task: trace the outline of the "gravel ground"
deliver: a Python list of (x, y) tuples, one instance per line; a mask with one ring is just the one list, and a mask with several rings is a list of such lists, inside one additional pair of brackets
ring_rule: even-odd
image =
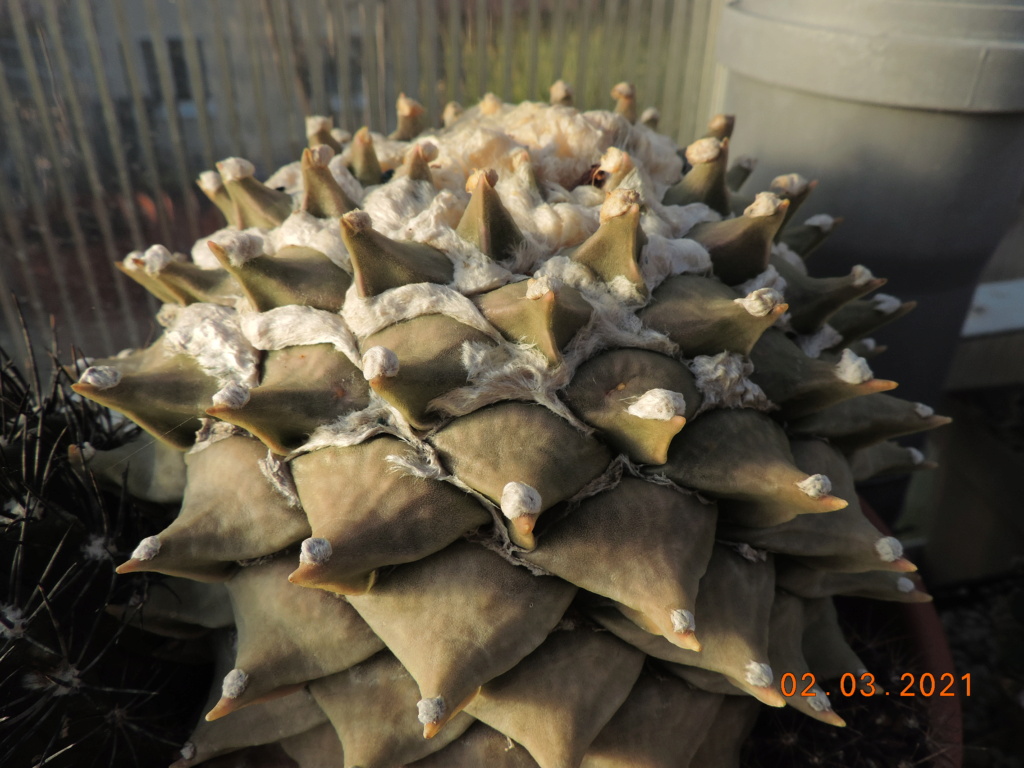
[[(997, 580), (948, 588), (937, 593), (935, 605), (946, 630), (958, 675), (971, 674), (971, 696), (961, 696), (965, 747), (963, 768), (1024, 768), (1024, 558), (1009, 575)], [(931, 764), (937, 749), (932, 739), (933, 731), (923, 699), (884, 697), (866, 699), (832, 696), (833, 705), (849, 726), (839, 730), (813, 721), (788, 708), (776, 711), (764, 708), (745, 752), (744, 768), (850, 768), (909, 768)], [(886, 606), (871, 608), (863, 602), (843, 600), (840, 610), (851, 645), (889, 691), (901, 689), (900, 675), (915, 668), (914, 650), (907, 643), (896, 612)]]
[(936, 595), (936, 604), (947, 633), (956, 666), (960, 674), (971, 673), (972, 695), (963, 699), (965, 746), (965, 768), (1024, 768), (1024, 559), (1008, 577), (982, 584), (964, 585)]
[[(847, 728), (837, 728), (814, 721), (791, 708), (777, 709), (763, 708), (745, 751), (743, 768), (914, 768), (928, 764), (937, 747), (931, 741), (925, 700), (915, 697), (886, 696), (882, 691), (897, 692), (904, 687), (899, 675), (917, 669), (915, 653), (906, 633), (898, 604), (849, 598), (836, 600), (840, 618), (850, 645), (875, 676), (880, 694), (869, 698), (833, 694), (830, 698), (835, 710), (847, 723)], [(825, 686), (833, 692), (838, 688)]]

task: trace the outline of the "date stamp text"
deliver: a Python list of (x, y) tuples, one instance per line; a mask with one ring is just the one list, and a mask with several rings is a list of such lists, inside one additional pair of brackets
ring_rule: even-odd
[[(846, 673), (841, 676), (836, 693), (846, 697), (862, 696), (867, 697), (878, 695), (908, 697), (938, 697), (971, 696), (971, 674), (967, 673), (957, 678), (953, 673), (943, 673), (937, 676), (928, 672), (919, 674), (905, 673), (900, 676), (900, 682), (893, 690), (883, 689), (876, 681), (874, 675), (868, 672), (863, 672), (858, 674)], [(798, 678), (793, 672), (783, 673), (780, 679), (780, 689), (783, 696), (790, 697), (796, 696), (814, 697), (817, 691), (823, 690), (812, 673), (805, 673)], [(832, 696), (834, 691), (824, 690), (826, 696)]]

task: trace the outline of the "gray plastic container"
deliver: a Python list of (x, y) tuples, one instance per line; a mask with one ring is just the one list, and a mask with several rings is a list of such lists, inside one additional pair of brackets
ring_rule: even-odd
[(921, 302), (915, 312), (878, 336), (895, 349), (875, 362), (876, 374), (901, 381), (901, 397), (936, 402), (979, 272), (1009, 224), (1024, 181), (1024, 0), (995, 4), (969, 0), (735, 0), (723, 12), (717, 50), (719, 61), (729, 69), (724, 89), (724, 109), (739, 116), (731, 151), (763, 160), (745, 190), (765, 189), (776, 174), (794, 171), (822, 181), (799, 216), (826, 212), (847, 220), (810, 264), (829, 274), (862, 262), (891, 281), (884, 291)]

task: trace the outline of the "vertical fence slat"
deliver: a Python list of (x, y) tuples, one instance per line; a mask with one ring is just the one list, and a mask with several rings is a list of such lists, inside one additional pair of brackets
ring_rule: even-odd
[(491, 90), (491, 84), (489, 80), (488, 61), (488, 46), (489, 42), (488, 29), (488, 15), (487, 0), (477, 0), (474, 12), (474, 32), (477, 60), (477, 76), (476, 97), (478, 98)]
[(439, 15), (440, 11), (437, 0), (424, 0), (423, 47), (424, 55), (422, 100), (427, 111), (427, 125), (440, 125), (439, 86), (441, 79), (441, 74), (439, 66)]
[(362, 77), (361, 81), (364, 105), (362, 123), (366, 126), (372, 126), (376, 114), (378, 95), (376, 90), (377, 74), (375, 55), (375, 38), (374, 31), (375, 17), (370, 0), (363, 0), (358, 6)]
[[(289, 160), (297, 159), (304, 145), (304, 116), (310, 113), (306, 88), (295, 60), (292, 48), (291, 4), (263, 0), (265, 38), (273, 54), (274, 67), (277, 73), (278, 99), (274, 117), (283, 133), (281, 140), (287, 146), (286, 155)], [(271, 172), (282, 159), (275, 155)], [(258, 119), (266, 119), (266, 112)]]
[[(19, 182), (28, 200), (29, 207), (43, 243), (43, 249), (51, 275), (62, 269), (55, 240), (30, 160), (18, 115), (14, 112), (16, 105), (8, 86), (7, 77), (2, 59), (0, 59), (0, 115), (7, 143), (11, 150)], [(76, 305), (72, 300), (70, 291), (65, 282), (59, 280), (56, 285), (61, 311), (76, 316)], [(23, 252), (26, 258), (21, 262), (27, 272), (27, 281), (30, 286), (35, 284), (30, 256), (27, 246)], [(40, 320), (39, 334), (45, 332), (46, 320), (45, 315)], [(45, 306), (40, 301), (40, 307), (47, 313)], [(12, 229), (12, 233), (20, 232), (20, 228)]]
[[(383, 96), (385, 122), (381, 132), (387, 134), (398, 127), (395, 105), (399, 91), (406, 91), (406, 71), (409, 52), (404, 45), (404, 27), (412, 12), (413, 2), (398, 8), (394, 0), (380, 0), (383, 14), (387, 20), (384, 25), (382, 41), (382, 49), (386, 53), (378, 59), (384, 83)], [(401, 24), (394, 24), (392, 19), (398, 18), (400, 14), (406, 14)]]
[(330, 29), (334, 37), (335, 66), (339, 83), (339, 127), (351, 131), (355, 130), (358, 121), (351, 86), (350, 49), (351, 39), (347, 2), (331, 2), (331, 0), (324, 0), (329, 13)]
[[(236, 32), (232, 34), (211, 34), (218, 76), (218, 86), (220, 93), (214, 95), (217, 114), (225, 116), (232, 149), (227, 151), (233, 154), (240, 153), (256, 158), (256, 148), (247, 136), (243, 138), (238, 110), (238, 103), (235, 91), (228, 40), (233, 36), (237, 42), (240, 35)], [(205, 0), (213, 17), (225, 20), (225, 33), (236, 28), (233, 19), (222, 14), (223, 8), (220, 0)], [(214, 151), (214, 162), (224, 154), (224, 150), (217, 144)], [(223, 131), (223, 121), (218, 132)], [(188, 0), (178, 0), (183, 3)]]
[(551, 60), (551, 72), (548, 78), (548, 85), (560, 79), (564, 79), (564, 68), (566, 47), (565, 42), (567, 8), (565, 2), (558, 2), (555, 7), (555, 12), (553, 33), (550, 37), (550, 48), (554, 54)]
[(699, 80), (702, 68), (707, 35), (708, 11), (708, 0), (693, 0), (691, 7), (690, 33), (688, 37), (685, 70), (685, 85), (681, 106), (680, 125), (683, 132), (682, 141), (687, 142), (704, 133), (702, 122), (697, 112), (700, 86)]
[[(292, 131), (289, 125), (291, 114), (294, 110), (295, 89), (291, 85), (289, 75), (284, 63), (279, 42), (277, 38), (277, 25), (274, 20), (275, 10), (271, 0), (262, 0), (258, 13), (252, 14), (259, 19), (259, 33), (263, 44), (255, 49), (254, 63), (258, 58), (263, 73), (266, 101), (274, 106), (272, 113), (261, 110), (254, 118), (267, 123), (266, 116), (272, 114), (275, 131), (272, 135), (272, 158), (269, 166), (265, 172), (270, 173), (277, 167), (280, 156), (282, 139), (288, 148), (286, 152), (290, 156), (295, 154), (291, 139)], [(240, 7), (244, 5), (243, 0), (236, 0)]]
[(699, 84), (699, 94), (697, 108), (698, 118), (702, 121), (709, 120), (713, 109), (716, 64), (714, 36), (718, 28), (725, 0), (710, 0), (710, 6), (707, 24), (707, 33), (708, 43), (706, 44), (701, 68)]
[(380, 79), (382, 74), (378, 66), (377, 5), (376, 0), (365, 0), (360, 4), (364, 79), (364, 93), (367, 105), (365, 124), (372, 128), (382, 129), (387, 127), (380, 121), (382, 105)]
[(387, 122), (381, 132), (385, 134), (398, 127), (395, 105), (399, 92), (403, 92), (415, 99), (415, 95), (406, 90), (407, 61), (409, 53), (405, 46), (405, 34), (413, 7), (413, 3), (402, 4), (393, 0), (383, 0), (387, 18), (395, 20), (389, 22), (384, 29), (385, 43), (389, 45), (389, 52), (382, 63), (385, 75), (384, 102)]
[(376, 0), (374, 7), (374, 22), (375, 58), (374, 63), (377, 76), (377, 108), (375, 118), (378, 130), (383, 133), (388, 133), (388, 104), (387, 47), (387, 31), (388, 27), (385, 0)]
[[(265, 173), (271, 173), (276, 163), (269, 129), (271, 121), (262, 117), (270, 114), (267, 110), (267, 97), (263, 88), (269, 81), (269, 75), (263, 70), (262, 59), (258, 52), (262, 49), (259, 40), (261, 21), (261, 14), (254, 12), (250, 4), (248, 13), (232, 14), (232, 18), (238, 18), (243, 25), (246, 38), (243, 46), (249, 66), (248, 71), (255, 108), (255, 115), (248, 116), (245, 122), (250, 131), (255, 128), (260, 138), (260, 157)], [(238, 0), (232, 0), (237, 8)]]
[(680, 76), (685, 58), (684, 40), (691, 0), (680, 0), (673, 5), (665, 62), (662, 115), (663, 119), (668, 118), (668, 124), (661, 130), (675, 136), (678, 142), (680, 139), (680, 128), (678, 119), (681, 96), (682, 77)]
[(417, 31), (421, 26), (420, 7), (418, 3), (410, 3), (407, 7), (407, 16), (403, 15), (405, 22), (402, 26), (405, 50), (404, 65), (404, 81), (403, 86), (407, 94), (418, 100), (422, 100), (422, 95), (419, 88), (419, 74), (421, 67), (419, 52)]
[(112, 14), (123, 60), (122, 70), (126, 78), (131, 98), (137, 139), (141, 153), (145, 174), (148, 178), (148, 185), (153, 198), (160, 239), (165, 243), (171, 243), (171, 230), (164, 202), (165, 198), (155, 151), (152, 141), (152, 132), (138, 74), (141, 70), (133, 41), (127, 29), (121, 0), (112, 0)]
[[(95, 274), (91, 267), (88, 251), (75, 206), (51, 121), (48, 115), (48, 106), (29, 38), (26, 21), (20, 3), (15, 3), (10, 6), (17, 45), (24, 64), (32, 100), (37, 114), (35, 129), (41, 134), (45, 147), (46, 159), (52, 170), (58, 198), (64, 209), (63, 213), (70, 232), (76, 260), (81, 271), (86, 294), (92, 305), (92, 312), (97, 321), (97, 333), (102, 347), (112, 353), (114, 345), (109, 323), (106, 318), (105, 303), (99, 289)], [(62, 284), (68, 277), (66, 269), (54, 271), (52, 278)]]
[(448, 101), (462, 102), (462, 47), (463, 43), (462, 32), (462, 9), (460, 0), (448, 0), (448, 37), (449, 61), (446, 76), (448, 83)]
[[(297, 137), (304, 137), (304, 120), (306, 115), (312, 114), (310, 91), (307, 82), (308, 76), (308, 62), (298, 55), (296, 49), (296, 28), (294, 15), (301, 4), (285, 0), (274, 4), (274, 12), (275, 44), (279, 45), (281, 54), (280, 61), (282, 69), (282, 83), (287, 89), (289, 78), (293, 84), (297, 110), (290, 122), (301, 124), (299, 130), (293, 134), (296, 138), (289, 157), (297, 159), (305, 142)], [(302, 77), (305, 64), (306, 77)]]
[(324, 46), (324, 36), (320, 30), (324, 30), (327, 19), (314, 4), (317, 0), (305, 0), (296, 7), (301, 21), (302, 39), (299, 45), (293, 46), (306, 58), (310, 89), (310, 114), (330, 115), (332, 111), (326, 95)]
[(169, 132), (171, 155), (182, 201), (190, 240), (195, 241), (200, 235), (198, 217), (197, 202), (192, 192), (192, 173), (185, 154), (186, 145), (178, 109), (166, 35), (161, 23), (154, 0), (147, 0), (146, 8), (151, 38), (165, 113), (167, 128)]
[(260, 7), (261, 11), (260, 15), (263, 38), (266, 47), (261, 50), (271, 52), (272, 68), (277, 88), (277, 108), (274, 113), (278, 118), (287, 122), (288, 118), (288, 113), (293, 107), (293, 98), (297, 96), (296, 90), (292, 86), (290, 72), (284, 60), (279, 38), (280, 30), (279, 19), (276, 18), (278, 7), (272, 0), (262, 0)]
[[(604, 0), (604, 9), (603, 20), (601, 24), (600, 41), (594, 48), (597, 53), (593, 67), (595, 76), (593, 86), (594, 99), (591, 103), (594, 108), (606, 108), (609, 104), (608, 95), (613, 85), (624, 80), (628, 80), (621, 65), (621, 59), (623, 51), (623, 43), (621, 30), (618, 26), (618, 12), (619, 4), (617, 0)], [(591, 47), (585, 44), (580, 47)]]
[(578, 95), (578, 104), (581, 109), (589, 109), (598, 106), (596, 88), (590, 88), (590, 81), (588, 67), (588, 57), (590, 46), (586, 43), (590, 39), (593, 0), (581, 0), (579, 8), (579, 15), (581, 19), (579, 26), (580, 32), (580, 44), (576, 45), (577, 50), (575, 79), (576, 91)]
[(127, 224), (134, 249), (140, 249), (145, 246), (134, 197), (134, 192), (124, 155), (125, 146), (120, 127), (103, 64), (102, 53), (96, 33), (95, 23), (89, 2), (77, 3), (81, 30), (84, 35), (90, 59), (91, 67), (103, 118), (105, 131), (109, 140), (120, 196), (120, 208)]
[(90, 193), (93, 212), (99, 228), (107, 266), (104, 271), (113, 286), (121, 316), (115, 327), (127, 330), (127, 341), (136, 346), (141, 342), (136, 324), (132, 321), (133, 315), (126, 288), (126, 281), (113, 265), (119, 256), (114, 240), (113, 228), (106, 206), (107, 194), (100, 179), (88, 129), (83, 113), (67, 52), (54, 0), (47, 0), (44, 7), (48, 35), (53, 41), (53, 54), (62, 81), (72, 123), (69, 133), (73, 138), (75, 147), (80, 154)]
[[(24, 233), (14, 201), (7, 183), (2, 183), (0, 187), (0, 215), (12, 247), (0, 255), (0, 262), (6, 263), (17, 262), (25, 291), (28, 295), (30, 316), (25, 318), (26, 323), (31, 326), (34, 322), (40, 329), (46, 325), (46, 312), (38, 282), (30, 267), (28, 249)], [(0, 105), (0, 125), (4, 125), (6, 105)], [(4, 294), (8, 294), (13, 287), (5, 280), (1, 289)], [(6, 96), (6, 80), (0, 86), (0, 99)]]
[(514, 97), (513, 92), (513, 68), (512, 63), (514, 51), (513, 40), (513, 25), (514, 17), (512, 5), (512, 0), (503, 0), (501, 16), (501, 49), (499, 53), (502, 71), (501, 88), (501, 96), (504, 101), (512, 101)]
[(20, 328), (23, 321), (27, 327), (31, 319), (23, 318), (23, 314), (19, 312), (19, 306), (13, 293), (9, 292), (9, 287), (5, 286), (0, 289), (0, 308), (7, 331), (0, 336), (0, 344), (8, 356), (21, 366), (26, 366), (29, 358), (27, 347)]
[[(16, 262), (21, 276), (21, 281), (28, 298), (28, 308), (24, 308), (22, 302), (18, 302), (25, 325), (30, 329), (38, 329), (35, 333), (41, 333), (46, 326), (47, 315), (36, 278), (30, 268), (28, 252), (23, 231), (10, 194), (7, 183), (0, 183), (0, 214), (12, 246), (0, 255), (0, 264), (4, 264), (4, 274), (8, 274), (7, 269), (15, 269), (11, 261)], [(20, 319), (13, 305), (17, 298), (12, 295), (13, 287), (4, 279), (0, 292), (0, 300), (3, 304), (4, 314), (13, 348), (8, 351), (18, 361), (26, 359), (28, 352), (20, 328)], [(0, 68), (0, 81), (6, 90), (2, 68)], [(3, 115), (0, 109), (0, 125), (3, 125)], [(4, 93), (0, 90), (0, 99), (4, 99)]]
[(636, 85), (641, 106), (650, 103), (652, 94), (640, 90), (646, 87), (646, 83), (641, 83), (641, 51), (646, 49), (646, 42), (642, 47), (640, 37), (644, 19), (646, 15), (644, 12), (649, 3), (643, 3), (639, 0), (629, 0), (624, 36), (623, 57), (621, 66), (623, 77)]
[[(659, 75), (665, 76), (662, 42), (665, 19), (665, 0), (653, 0), (651, 10), (649, 27), (644, 91), (656, 106), (664, 113), (663, 92), (658, 88), (659, 80)], [(661, 130), (666, 130), (662, 125)]]
[(179, 0), (176, 4), (182, 33), (183, 51), (188, 74), (192, 100), (196, 108), (203, 162), (206, 168), (212, 167), (215, 160), (211, 127), (203, 68), (199, 50), (199, 46), (192, 23), (188, 0)]
[(528, 76), (527, 74), (528, 87), (527, 98), (547, 101), (546, 94), (541, 93), (542, 89), (538, 83), (538, 70), (540, 27), (540, 0), (530, 0), (528, 27), (529, 31), (528, 37), (529, 43)]

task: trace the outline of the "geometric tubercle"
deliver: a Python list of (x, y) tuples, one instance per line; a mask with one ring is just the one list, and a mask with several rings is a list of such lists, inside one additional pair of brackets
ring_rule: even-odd
[(341, 236), (351, 258), (354, 279), (358, 293), (363, 298), (375, 296), (391, 288), (413, 283), (426, 282), (445, 285), (451, 282), (454, 274), (454, 267), (450, 259), (441, 252), (427, 245), (406, 241), (395, 241), (374, 230), (369, 215), (361, 211), (353, 211), (341, 217)]
[(217, 168), (224, 182), (224, 187), (231, 199), (233, 215), (229, 217), (229, 222), (241, 229), (253, 227), (272, 229), (280, 225), (291, 214), (293, 206), (291, 196), (285, 193), (268, 187), (254, 178), (254, 167), (249, 161), (239, 158), (228, 158), (217, 163)]
[(737, 292), (716, 280), (695, 275), (678, 275), (667, 279), (654, 290), (651, 302), (637, 314), (646, 325), (665, 334), (679, 345), (685, 356), (714, 355), (723, 351), (746, 355), (765, 331), (775, 323), (788, 307), (778, 292), (771, 288), (757, 289), (744, 298), (737, 298)]
[(301, 161), (301, 169), (304, 189), (300, 209), (317, 218), (337, 218), (358, 207), (340, 186), (329, 169), (328, 164), (334, 154), (329, 145), (322, 144), (311, 149), (303, 149)]
[(663, 205), (686, 205), (694, 203), (703, 203), (724, 216), (730, 213), (729, 203), (730, 197), (726, 182), (726, 172), (728, 160), (728, 138), (705, 137), (689, 145), (686, 150), (686, 159), (693, 166), (680, 181), (666, 192), (662, 201)]
[(562, 361), (562, 350), (591, 318), (594, 309), (575, 288), (543, 278), (533, 278), (524, 281), (514, 282), (471, 298), (483, 315), (505, 338), (514, 343), (532, 343), (555, 366)]
[(768, 266), (772, 242), (784, 219), (789, 203), (770, 193), (759, 193), (754, 202), (744, 210), (744, 215), (736, 218), (698, 224), (688, 233), (688, 237), (695, 240), (707, 249), (711, 257), (714, 273), (727, 285), (737, 285), (762, 273)]
[(646, 296), (648, 290), (639, 266), (642, 248), (648, 241), (640, 225), (640, 200), (638, 192), (631, 189), (617, 189), (610, 193), (601, 207), (599, 229), (572, 252), (571, 258), (575, 262), (589, 268), (600, 279), (609, 283), (618, 277), (623, 277), (637, 289), (641, 296)]
[(368, 128), (364, 126), (357, 131), (353, 138), (351, 145), (351, 165), (350, 170), (363, 187), (367, 187), (380, 184), (383, 173), (375, 151), (372, 137)]
[(474, 245), (485, 254), (498, 261), (512, 259), (525, 244), (526, 239), (508, 211), (502, 203), (494, 188), (499, 176), (494, 170), (478, 170), (471, 175), (466, 183), (466, 189), (472, 196), (456, 230), (461, 237)]

